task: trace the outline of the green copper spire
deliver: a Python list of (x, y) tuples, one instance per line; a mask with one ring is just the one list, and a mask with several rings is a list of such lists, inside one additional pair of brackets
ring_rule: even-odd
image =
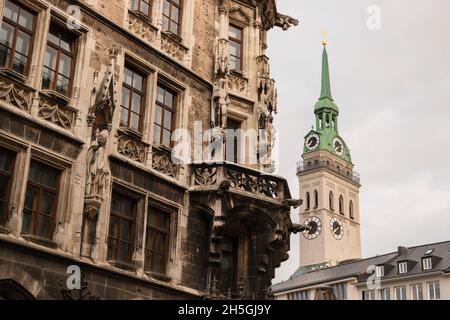
[(329, 72), (328, 55), (327, 56), (326, 46), (324, 45), (322, 57), (322, 75), (321, 90), (321, 94), (320, 99), (324, 99), (326, 98), (333, 101), (332, 95), (331, 93), (330, 76)]
[(321, 90), (321, 94), (319, 100), (316, 104), (315, 109), (316, 111), (324, 109), (330, 109), (338, 113), (339, 111), (338, 106), (334, 102), (331, 92), (331, 83), (330, 78), (329, 67), (328, 56), (326, 48), (326, 43), (324, 40), (323, 44), (324, 46), (322, 56), (322, 69)]
[(320, 150), (330, 151), (329, 152), (352, 164), (350, 150), (339, 133), (338, 126), (339, 107), (334, 102), (331, 92), (330, 74), (328, 56), (326, 48), (326, 41), (323, 41), (322, 66), (321, 93), (319, 100), (315, 105), (316, 124), (316, 128), (310, 131), (305, 138), (304, 154), (310, 153)]

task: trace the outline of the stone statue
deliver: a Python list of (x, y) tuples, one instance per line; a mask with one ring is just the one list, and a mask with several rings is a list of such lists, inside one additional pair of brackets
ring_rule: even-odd
[(218, 82), (218, 86), (214, 90), (214, 108), (211, 121), (214, 127), (220, 127), (224, 129), (226, 128), (227, 120), (227, 107), (230, 101), (227, 90), (227, 82), (226, 78), (221, 78)]
[(86, 197), (89, 198), (97, 197), (102, 198), (103, 192), (105, 188), (106, 180), (109, 173), (105, 165), (106, 159), (105, 152), (105, 148), (109, 134), (109, 130), (105, 129), (100, 132), (97, 129), (96, 138), (92, 143), (88, 151), (87, 162), (87, 172), (86, 193)]

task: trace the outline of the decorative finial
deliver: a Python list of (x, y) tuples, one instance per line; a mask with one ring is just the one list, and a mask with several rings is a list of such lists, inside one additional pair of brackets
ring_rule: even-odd
[(322, 34), (323, 39), (322, 42), (323, 46), (326, 46), (327, 44), (327, 32), (326, 30), (322, 30), (321, 34)]

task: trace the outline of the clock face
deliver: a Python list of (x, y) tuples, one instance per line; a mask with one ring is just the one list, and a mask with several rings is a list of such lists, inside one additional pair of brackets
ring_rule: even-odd
[(340, 240), (343, 238), (344, 232), (343, 224), (336, 218), (333, 218), (330, 222), (330, 227), (332, 234), (335, 239)]
[(319, 145), (320, 139), (318, 135), (314, 133), (310, 135), (309, 135), (306, 140), (306, 148), (310, 151), (317, 149)]
[(322, 224), (321, 220), (317, 217), (309, 217), (309, 218), (305, 220), (304, 224), (309, 227), (309, 230), (304, 230), (303, 235), (306, 239), (311, 240), (315, 239), (316, 238), (320, 235), (322, 228)]
[(341, 139), (339, 138), (335, 138), (333, 141), (333, 148), (337, 155), (342, 156), (344, 152), (344, 145)]

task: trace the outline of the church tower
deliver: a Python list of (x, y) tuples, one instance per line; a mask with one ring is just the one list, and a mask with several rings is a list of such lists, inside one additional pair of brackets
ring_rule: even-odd
[(319, 100), (315, 106), (315, 129), (311, 130), (305, 137), (304, 148), (302, 156), (303, 161), (299, 163), (297, 170), (300, 187), (300, 198), (304, 200), (300, 210), (300, 223), (309, 226), (309, 230), (305, 231), (300, 236), (300, 266), (307, 266), (317, 264), (326, 264), (335, 265), (343, 261), (361, 257), (359, 194), (360, 182), (359, 175), (354, 172), (349, 148), (339, 133), (339, 109), (332, 98), (326, 41), (323, 45), (321, 93)]

